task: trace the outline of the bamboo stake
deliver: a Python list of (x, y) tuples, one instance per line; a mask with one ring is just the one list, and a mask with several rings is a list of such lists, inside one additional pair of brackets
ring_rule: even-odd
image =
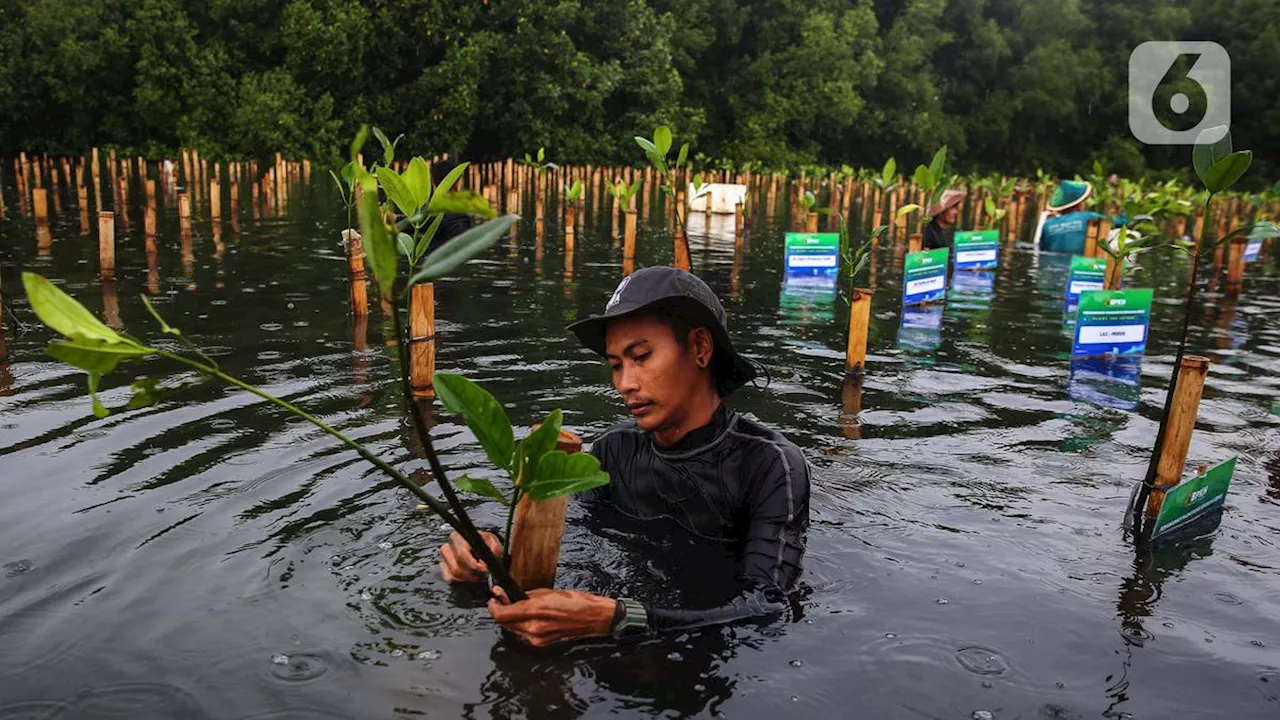
[(105, 279), (115, 278), (115, 264), (114, 213), (109, 211), (99, 211), (98, 216), (99, 244), (100, 272), (101, 277)]
[(628, 211), (625, 216), (624, 229), (624, 276), (628, 276), (633, 272), (636, 243), (637, 213), (634, 211)]
[(1146, 518), (1151, 522), (1158, 516), (1167, 492), (1177, 486), (1181, 480), (1198, 411), (1200, 401), (1210, 361), (1207, 357), (1189, 355), (1183, 357), (1179, 366), (1175, 392), (1166, 427), (1167, 434), (1161, 448), (1157, 466), (1155, 481), (1146, 503)]
[(48, 213), (47, 196), (47, 190), (43, 188), (38, 187), (31, 190), (33, 208), (36, 222), (39, 225), (47, 225), (49, 217)]
[(923, 238), (922, 233), (912, 233), (909, 238), (908, 252), (910, 253), (921, 252), (923, 248)]
[(1227, 280), (1225, 290), (1229, 296), (1237, 296), (1242, 290), (1245, 267), (1244, 256), (1247, 243), (1247, 239), (1243, 237), (1235, 237), (1229, 243), (1229, 250), (1227, 274)]
[(850, 305), (849, 327), (846, 352), (846, 359), (848, 370), (862, 373), (865, 363), (871, 304), (873, 293), (871, 289), (858, 288), (854, 290)]
[[(510, 574), (524, 590), (553, 587), (559, 559), (560, 546), (568, 505), (568, 496), (542, 501), (534, 501), (526, 495), (522, 497), (517, 505), (510, 540)], [(580, 452), (582, 447), (581, 438), (562, 428), (555, 448), (569, 454)]]
[(221, 199), (220, 184), (218, 180), (213, 180), (210, 184), (210, 212), (211, 218), (215, 223), (221, 219)]
[(435, 353), (434, 288), (432, 283), (421, 283), (412, 287), (410, 306), (410, 336), (408, 340), (410, 355), (410, 384), (413, 396), (417, 398), (431, 399), (435, 397), (432, 379), (435, 369)]

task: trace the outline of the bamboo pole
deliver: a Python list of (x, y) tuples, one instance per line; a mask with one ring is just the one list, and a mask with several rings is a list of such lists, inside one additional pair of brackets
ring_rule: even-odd
[(628, 211), (625, 216), (624, 229), (624, 276), (630, 275), (634, 267), (634, 263), (636, 243), (637, 212), (633, 211)]
[(211, 219), (215, 222), (219, 221), (221, 217), (221, 201), (220, 182), (216, 179), (210, 182), (210, 211)]
[(1225, 288), (1228, 295), (1237, 296), (1242, 290), (1245, 267), (1244, 256), (1247, 243), (1247, 239), (1243, 237), (1235, 237), (1229, 243), (1229, 250), (1227, 274), (1227, 280)]
[(1099, 257), (1098, 245), (1100, 221), (1096, 219), (1088, 220), (1086, 231), (1084, 248), (1083, 253), (1085, 257)]
[(185, 235), (189, 235), (191, 231), (191, 201), (188, 192), (179, 192), (178, 197), (180, 228), (181, 233)]
[(909, 238), (908, 252), (910, 253), (921, 252), (923, 248), (923, 238), (922, 233), (912, 233)]
[(1183, 357), (1178, 370), (1175, 392), (1169, 414), (1164, 441), (1160, 449), (1154, 485), (1148, 497), (1146, 511), (1147, 521), (1152, 521), (1158, 516), (1167, 492), (1177, 486), (1181, 480), (1198, 411), (1200, 401), (1210, 361), (1207, 357), (1189, 355)]
[(367, 286), (364, 259), (364, 253), (361, 235), (354, 230), (346, 230), (343, 234), (347, 242), (349, 267), (351, 283), (352, 313), (358, 317), (368, 316)]
[(35, 220), (38, 225), (47, 225), (49, 219), (47, 199), (47, 190), (43, 188), (38, 187), (31, 190), (31, 194)]
[(871, 289), (858, 288), (854, 290), (850, 305), (849, 327), (846, 352), (846, 359), (848, 370), (856, 372), (860, 372), (864, 369), (865, 363), (871, 304), (873, 293)]
[(102, 278), (107, 279), (115, 278), (115, 245), (114, 230), (115, 226), (114, 213), (109, 211), (99, 211), (98, 216), (99, 244), (100, 274)]
[(411, 293), (410, 309), (410, 382), (412, 394), (416, 398), (430, 399), (435, 397), (432, 379), (435, 369), (435, 347), (434, 288), (432, 283), (421, 283), (413, 286)]
[[(524, 590), (553, 587), (559, 559), (560, 546), (568, 505), (568, 496), (542, 501), (534, 501), (526, 495), (517, 504), (510, 540), (510, 574)], [(555, 448), (569, 454), (580, 452), (582, 447), (581, 438), (562, 428)]]
[(806, 216), (805, 233), (816, 233), (818, 230), (818, 214), (815, 212), (808, 212)]

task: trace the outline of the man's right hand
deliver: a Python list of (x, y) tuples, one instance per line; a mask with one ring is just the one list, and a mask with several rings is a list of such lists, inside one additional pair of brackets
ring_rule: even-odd
[[(484, 580), (488, 572), (487, 565), (473, 555), (470, 545), (461, 534), (455, 531), (451, 533), (448, 542), (441, 547), (441, 569), (444, 579), (450, 583), (480, 582)], [(481, 531), (480, 534), (491, 552), (496, 556), (501, 557), (503, 550), (501, 541), (492, 533)]]

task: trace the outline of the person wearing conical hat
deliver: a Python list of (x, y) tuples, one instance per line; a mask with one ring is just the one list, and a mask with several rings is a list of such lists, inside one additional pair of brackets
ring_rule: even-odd
[(954, 239), (955, 229), (959, 214), (959, 206), (967, 194), (963, 190), (947, 189), (937, 201), (926, 210), (925, 215), (931, 218), (930, 222), (925, 228), (923, 234), (923, 243), (924, 249), (929, 250), (951, 246)]
[(1089, 220), (1105, 216), (1085, 210), (1083, 205), (1093, 194), (1092, 184), (1083, 180), (1067, 180), (1061, 182), (1049, 200), (1037, 231), (1037, 243), (1041, 251), (1078, 254), (1084, 251), (1085, 237)]

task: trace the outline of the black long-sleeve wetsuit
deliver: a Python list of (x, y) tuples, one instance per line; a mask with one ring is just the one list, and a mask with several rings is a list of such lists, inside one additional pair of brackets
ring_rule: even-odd
[(725, 604), (704, 610), (646, 606), (650, 627), (658, 630), (709, 625), (780, 614), (787, 610), (786, 596), (801, 574), (809, 519), (810, 469), (800, 450), (782, 435), (740, 415), (723, 403), (709, 424), (691, 432), (674, 447), (659, 447), (651, 435), (628, 422), (615, 426), (596, 439), (591, 450), (611, 477), (611, 483), (578, 496), (586, 505), (606, 504), (634, 519), (672, 522), (708, 543), (727, 544), (741, 559), (739, 577), (743, 590)]

